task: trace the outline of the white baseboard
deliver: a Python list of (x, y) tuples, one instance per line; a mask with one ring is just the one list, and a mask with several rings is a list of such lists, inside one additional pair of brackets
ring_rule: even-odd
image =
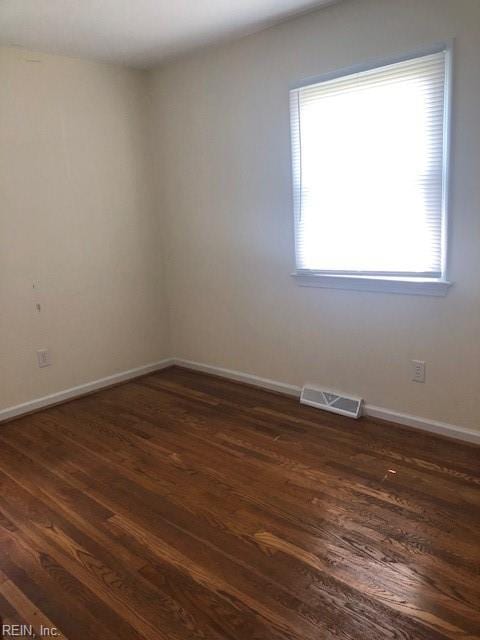
[(165, 359), (161, 361), (125, 371), (90, 382), (67, 389), (8, 408), (0, 410), (0, 422), (4, 421), (53, 405), (66, 401), (85, 394), (153, 372), (170, 366), (174, 363), (173, 359)]
[[(459, 440), (475, 444), (480, 444), (480, 433), (469, 429), (425, 418), (410, 415), (365, 403), (363, 412), (365, 416), (379, 419)], [(300, 398), (301, 388), (297, 386), (284, 383), (237, 371), (206, 364), (175, 358), (174, 364), (190, 369), (220, 376), (236, 381), (243, 382), (266, 389), (283, 393)]]
[(300, 397), (301, 388), (296, 386), (249, 374), (237, 371), (187, 360), (175, 358), (174, 364), (193, 370), (212, 374), (232, 380), (249, 384), (270, 390), (297, 397)]
[[(247, 383), (262, 388), (300, 398), (301, 388), (297, 386), (265, 378), (242, 372), (211, 365), (175, 358), (170, 358), (122, 372), (71, 388), (8, 408), (0, 410), (0, 422), (8, 420), (79, 396), (156, 371), (163, 369), (174, 364), (193, 370), (212, 374), (232, 380)], [(403, 425), (424, 431), (480, 445), (480, 432), (449, 424), (416, 416), (405, 414), (369, 404), (364, 404), (364, 415)]]
[(364, 415), (369, 417), (376, 418), (436, 434), (475, 444), (480, 444), (480, 431), (478, 432), (454, 425), (394, 411), (373, 405), (366, 404), (364, 408)]

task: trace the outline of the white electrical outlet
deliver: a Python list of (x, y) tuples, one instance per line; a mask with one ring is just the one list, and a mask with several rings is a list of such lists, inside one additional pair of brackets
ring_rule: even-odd
[(412, 372), (412, 381), (420, 383), (424, 383), (426, 378), (426, 365), (425, 361), (415, 360), (411, 360)]
[(37, 350), (37, 355), (38, 365), (40, 368), (49, 366), (51, 365), (51, 361), (50, 352), (48, 349), (39, 349), (41, 350)]

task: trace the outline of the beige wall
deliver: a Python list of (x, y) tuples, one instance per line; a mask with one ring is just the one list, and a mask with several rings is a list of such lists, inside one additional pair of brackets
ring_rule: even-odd
[[(308, 381), (363, 395), (370, 404), (480, 430), (480, 71), (480, 2), (476, 0), (347, 0), (342, 3), (233, 43), (192, 55), (157, 72), (154, 77), (154, 112), (157, 155), (156, 166), (160, 215), (165, 226), (164, 243), (173, 353), (179, 357), (230, 368), (299, 385)], [(294, 265), (290, 165), (288, 87), (301, 79), (377, 57), (391, 56), (451, 37), (456, 37), (453, 129), (451, 275), (456, 284), (445, 299), (387, 294), (300, 288), (289, 277)], [(410, 383), (409, 359), (427, 360), (427, 384)]]
[[(161, 359), (166, 355), (166, 321), (161, 285), (162, 272), (158, 240), (161, 230), (152, 202), (146, 119), (147, 81), (143, 74), (110, 66), (61, 57), (41, 55), (14, 48), (0, 48), (0, 409)], [(51, 348), (53, 366), (41, 370), (37, 367), (35, 350), (44, 347)], [(41, 283), (38, 298), (31, 287), (34, 281)], [(41, 314), (34, 311), (37, 300), (43, 305)]]

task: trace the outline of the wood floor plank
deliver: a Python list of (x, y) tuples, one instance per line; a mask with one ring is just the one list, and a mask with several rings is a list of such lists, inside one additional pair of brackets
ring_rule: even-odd
[(92, 638), (131, 640), (331, 640), (335, 639), (480, 640), (480, 448), (368, 419), (356, 422), (299, 405), (293, 398), (175, 367), (3, 425), (0, 431), (0, 614), (4, 621), (58, 627), (69, 640)]

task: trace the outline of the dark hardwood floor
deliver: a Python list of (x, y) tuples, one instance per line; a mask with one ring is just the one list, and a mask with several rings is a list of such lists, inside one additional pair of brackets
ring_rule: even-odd
[(202, 374), (173, 368), (0, 426), (0, 613), (4, 622), (57, 628), (69, 640), (251, 640), (480, 639), (480, 448), (369, 420), (353, 421), (300, 406), (297, 400)]

